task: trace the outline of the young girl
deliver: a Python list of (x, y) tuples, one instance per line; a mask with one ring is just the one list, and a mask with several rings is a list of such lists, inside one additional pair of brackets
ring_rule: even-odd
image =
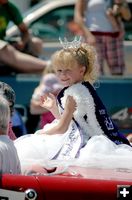
[(93, 84), (97, 76), (97, 71), (96, 54), (94, 48), (80, 42), (81, 41), (74, 41), (69, 43), (67, 42), (63, 45), (63, 49), (55, 53), (52, 59), (52, 63), (55, 69), (57, 75), (62, 84), (65, 86), (59, 94), (56, 102), (55, 96), (49, 93), (43, 97), (41, 106), (50, 110), (56, 119), (50, 124), (45, 126), (45, 128), (38, 131), (34, 135), (30, 135), (17, 139), (15, 143), (22, 164), (30, 160), (43, 165), (48, 160), (67, 160), (68, 163), (72, 159), (77, 158), (76, 161), (82, 166), (85, 162), (90, 163), (90, 159), (97, 158), (101, 155), (111, 154), (111, 152), (115, 154), (116, 149), (120, 150), (122, 156), (128, 154), (132, 155), (132, 149), (128, 141), (118, 130), (118, 129), (109, 116), (106, 109), (101, 100), (98, 96), (93, 86)]

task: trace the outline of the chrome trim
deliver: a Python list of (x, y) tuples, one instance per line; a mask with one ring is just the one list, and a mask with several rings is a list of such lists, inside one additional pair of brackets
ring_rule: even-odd
[(36, 200), (38, 195), (37, 196), (37, 192), (33, 189), (27, 189), (25, 192), (25, 196), (27, 200)]

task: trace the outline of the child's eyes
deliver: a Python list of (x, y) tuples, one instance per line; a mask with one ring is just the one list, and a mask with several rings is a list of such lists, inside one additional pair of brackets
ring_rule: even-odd
[(57, 70), (58, 73), (62, 72), (62, 70)]
[(58, 68), (57, 73), (68, 73), (72, 70), (68, 69), (64, 70), (60, 69), (60, 71)]

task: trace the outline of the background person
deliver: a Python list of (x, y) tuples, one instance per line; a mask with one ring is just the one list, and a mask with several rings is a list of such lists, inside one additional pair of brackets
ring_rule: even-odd
[[(0, 82), (0, 95), (1, 95), (5, 97), (9, 104), (10, 110), (10, 120), (9, 125), (8, 134), (10, 138), (10, 139), (15, 140), (17, 137), (18, 136), (25, 134), (26, 134), (26, 128), (23, 122), (20, 114), (16, 111), (14, 111), (15, 100), (16, 98), (15, 92), (12, 88), (11, 86), (4, 82)], [(17, 123), (18, 124), (18, 120), (20, 121), (19, 124), (19, 128), (18, 126), (17, 124), (17, 131), (16, 130), (16, 125)]]
[[(35, 57), (34, 56), (23, 53), (14, 48), (13, 46), (2, 40), (0, 40), (0, 64), (1, 62), (0, 69), (0, 73), (1, 75), (15, 72), (18, 73), (42, 73), (43, 70), (48, 66), (49, 66), (49, 61), (45, 61)], [(6, 65), (8, 66), (5, 66)]]
[[(97, 50), (98, 55), (98, 59), (100, 66), (100, 74), (104, 75), (104, 59), (106, 60), (109, 68), (110, 74), (115, 75), (123, 75), (125, 70), (124, 51), (123, 43), (124, 39), (123, 34), (121, 38), (119, 31), (115, 30), (112, 24), (110, 19), (107, 15), (107, 9), (111, 8), (113, 5), (112, 6), (112, 1), (98, 0), (87, 0), (85, 1), (79, 0), (76, 1), (75, 10), (75, 20), (83, 31), (87, 42), (92, 45), (95, 45)], [(121, 18), (125, 20), (130, 20), (131, 16), (131, 13), (126, 0), (124, 0), (120, 3), (121, 14)]]
[(38, 128), (43, 128), (47, 123), (51, 123), (54, 119), (54, 117), (50, 111), (45, 108), (42, 108), (41, 103), (41, 96), (48, 94), (46, 93), (51, 93), (55, 95), (56, 96), (58, 95), (59, 91), (63, 88), (62, 84), (60, 84), (58, 79), (55, 73), (53, 72), (47, 72), (47, 75), (44, 70), (44, 72), (41, 79), (40, 83), (35, 89), (32, 96), (30, 103), (30, 113), (34, 115), (40, 115), (40, 120)]
[(14, 3), (11, 2), (7, 0), (0, 0), (0, 37), (1, 40), (5, 40), (6, 32), (9, 22), (11, 21), (15, 24), (16, 24), (20, 32), (20, 39), (17, 41), (13, 43), (14, 47), (18, 50), (23, 51), (32, 55), (36, 56), (40, 55), (42, 51), (42, 47), (43, 43), (42, 43), (41, 39), (40, 39), (36, 37), (32, 37), (28, 28), (25, 23), (24, 24), (23, 18), (19, 10)]
[(112, 6), (112, 8), (108, 8), (106, 12), (108, 17), (109, 17), (110, 20), (114, 29), (119, 32), (119, 37), (120, 37), (124, 36), (125, 32), (124, 27), (122, 20), (122, 19), (125, 14), (125, 17), (129, 17), (130, 13), (128, 12), (126, 12), (126, 7), (127, 9), (128, 5), (124, 0), (114, 0), (114, 2)]
[(20, 162), (17, 153), (16, 149), (12, 140), (8, 138), (8, 133), (10, 118), (10, 110), (8, 101), (2, 96), (0, 94), (0, 172), (3, 173), (19, 174), (21, 173)]

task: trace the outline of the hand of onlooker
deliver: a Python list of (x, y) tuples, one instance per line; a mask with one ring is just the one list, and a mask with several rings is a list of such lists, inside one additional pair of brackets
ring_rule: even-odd
[(114, 16), (115, 16), (119, 15), (120, 11), (120, 6), (116, 4), (113, 6), (113, 12)]
[(22, 51), (25, 47), (25, 43), (24, 45), (23, 41), (19, 40), (21, 41), (19, 41), (13, 45), (16, 49)]

